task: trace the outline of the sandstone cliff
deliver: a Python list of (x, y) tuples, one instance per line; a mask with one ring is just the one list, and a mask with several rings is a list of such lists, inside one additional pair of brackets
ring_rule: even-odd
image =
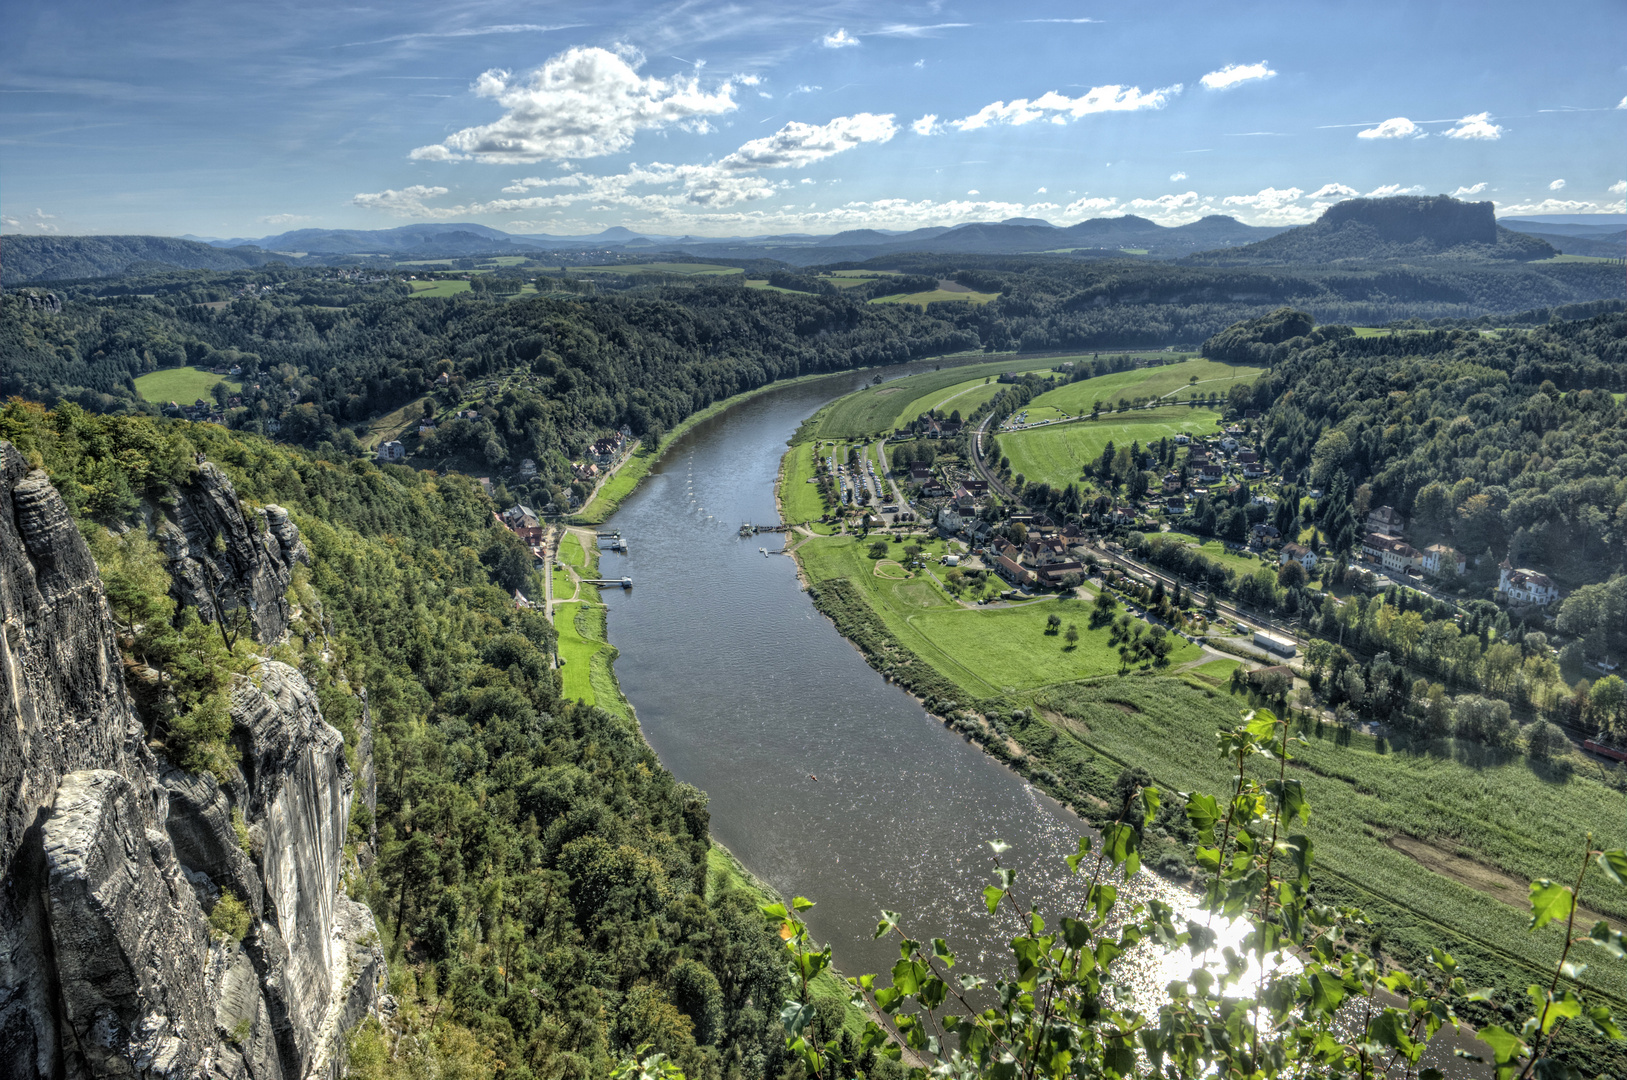
[[(92, 558), (53, 486), (9, 445), (0, 441), (0, 868), (0, 1078), (205, 1077), (293, 1080), (337, 1074), (340, 1039), (383, 999), (384, 965), (370, 911), (344, 896), (340, 880), (355, 784), (338, 732), (322, 720), (314, 691), (296, 669), (267, 660), (231, 688), (232, 738), (241, 760), (220, 779), (169, 768), (148, 749), (125, 687), (112, 623)], [(264, 531), (245, 516), (225, 476), (207, 465), (179, 502), (167, 539), (179, 594), (192, 601), (226, 594), (247, 611), (256, 640), (274, 640), (288, 630), (289, 610), (283, 596), (293, 562), (307, 556), (287, 515), (267, 507)], [(251, 915), (241, 941), (211, 931), (208, 914), (229, 892)]]

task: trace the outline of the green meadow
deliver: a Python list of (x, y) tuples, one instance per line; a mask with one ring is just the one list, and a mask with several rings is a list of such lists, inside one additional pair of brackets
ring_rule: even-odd
[(471, 290), (471, 282), (463, 279), (447, 279), (443, 280), (418, 280), (406, 282), (412, 290), (412, 296), (426, 298), (449, 297)]
[(940, 288), (934, 290), (874, 298), (870, 303), (911, 304), (923, 307), (933, 302), (946, 301), (962, 301), (980, 305), (985, 304), (996, 298), (1000, 294), (970, 291), (948, 290)]
[(148, 401), (162, 403), (173, 401), (183, 405), (189, 405), (199, 398), (209, 399), (215, 385), (224, 381), (234, 391), (241, 389), (241, 380), (211, 373), (208, 369), (197, 367), (181, 367), (150, 372), (135, 379), (135, 386), (142, 398)]
[[(981, 391), (985, 379), (997, 379), (1001, 372), (1049, 370), (1059, 361), (1055, 358), (1022, 360), (1008, 355), (1001, 360), (948, 366), (939, 371), (924, 372), (863, 389), (842, 397), (824, 409), (802, 429), (803, 437), (828, 438), (854, 438), (892, 430), (930, 408), (941, 405), (947, 410), (968, 413), (981, 393), (991, 397), (999, 390), (999, 383), (990, 383), (991, 391)], [(948, 400), (968, 390), (967, 397)]]
[(621, 265), (583, 266), (571, 268), (573, 273), (652, 274), (668, 274), (698, 276), (732, 275), (744, 273), (742, 268), (703, 263), (669, 262), (652, 262)]
[(1102, 419), (1074, 421), (1049, 427), (998, 434), (1000, 452), (1010, 459), (1012, 473), (1021, 473), (1029, 483), (1042, 481), (1058, 487), (1077, 481), (1086, 465), (1099, 459), (1108, 441), (1123, 447), (1138, 441), (1144, 448), (1162, 438), (1184, 433), (1191, 435), (1214, 433), (1220, 414), (1209, 409), (1184, 405), (1171, 405), (1148, 410), (1102, 415)]

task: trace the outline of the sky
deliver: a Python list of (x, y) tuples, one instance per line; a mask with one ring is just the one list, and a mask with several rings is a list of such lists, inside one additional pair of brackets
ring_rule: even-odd
[(387, 228), (419, 221), (474, 222), (517, 233), (588, 234), (616, 224), (647, 233), (719, 236), (894, 229), (1029, 217), (1061, 224), (1128, 213), (1175, 225), (1220, 212), (1252, 224), (1303, 224), (1340, 198), (1401, 193), (1449, 194), (1496, 203), (1498, 214), (1624, 213), (1627, 191), (1627, 4), (1621, 0), (1432, 2), (956, 2), (497, 2), (446, 0), (345, 4), (0, 0), (0, 226), (5, 233), (133, 233), (255, 238), (301, 228)]

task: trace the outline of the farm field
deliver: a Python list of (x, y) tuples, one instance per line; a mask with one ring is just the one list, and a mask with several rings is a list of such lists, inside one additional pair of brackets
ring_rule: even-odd
[[(1454, 952), (1461, 942), (1441, 941), (1443, 929), (1498, 960), (1553, 970), (1562, 933), (1527, 934), (1526, 881), (1573, 872), (1586, 830), (1593, 830), (1595, 846), (1613, 848), (1627, 843), (1622, 794), (1581, 772), (1572, 773), (1451, 739), (1416, 744), (1327, 728), (1309, 730), (1307, 743), (1293, 747), (1289, 773), (1302, 781), (1312, 809), (1307, 831), (1315, 844), (1318, 871), (1360, 906), (1382, 910), (1387, 933), (1416, 947), (1435, 942)], [(1215, 731), (1235, 724), (1243, 702), (1224, 693), (1204, 692), (1173, 679), (1115, 679), (1097, 687), (1064, 687), (1037, 695), (1040, 707), (1061, 713), (1075, 723), (1051, 730), (1118, 763), (1145, 767), (1165, 790), (1228, 792), (1234, 777), (1213, 750)], [(1627, 891), (1594, 874), (1584, 894), (1584, 906), (1617, 920), (1627, 917)], [(1621, 999), (1627, 994), (1627, 963), (1596, 952), (1583, 979)], [(1483, 889), (1470, 888), (1398, 848), (1403, 845), (1441, 867), (1472, 863), (1489, 872)], [(1529, 973), (1498, 971), (1523, 987)], [(1518, 880), (1501, 890), (1495, 881), (1504, 874)]]
[(412, 290), (412, 297), (450, 297), (457, 294), (470, 291), (471, 283), (467, 280), (457, 279), (431, 281), (419, 280), (406, 282)]
[(874, 298), (869, 303), (912, 304), (924, 307), (931, 303), (941, 301), (963, 301), (975, 304), (986, 304), (1000, 294), (969, 291), (949, 290), (940, 288), (934, 290)]
[(1150, 410), (1108, 415), (1097, 421), (1078, 421), (1047, 428), (1002, 433), (997, 437), (1001, 453), (1010, 459), (1012, 472), (1023, 474), (1028, 482), (1042, 481), (1059, 487), (1078, 480), (1085, 465), (1098, 459), (1109, 440), (1119, 447), (1139, 441), (1143, 447), (1160, 439), (1181, 433), (1194, 434), (1212, 433), (1221, 414), (1211, 410), (1183, 405), (1173, 405)]
[[(912, 419), (931, 404), (961, 389), (981, 385), (984, 378), (997, 377), (1002, 372), (1048, 370), (1057, 362), (1056, 358), (1022, 360), (1009, 355), (1001, 360), (960, 365), (909, 376), (849, 394), (830, 404), (805, 426), (801, 435), (816, 438), (851, 438), (891, 430), (898, 426), (901, 417)], [(950, 407), (969, 411), (957, 404)]]
[(665, 262), (654, 262), (622, 265), (586, 266), (573, 267), (571, 272), (590, 273), (638, 274), (653, 273), (707, 276), (743, 274), (742, 268), (703, 263)]
[[(1258, 367), (1230, 365), (1216, 361), (1194, 358), (1178, 363), (1109, 374), (1069, 384), (1041, 395), (1031, 403), (1029, 413), (1031, 421), (1061, 414), (1073, 415), (1088, 414), (1094, 402), (1101, 401), (1105, 408), (1122, 397), (1128, 398), (1169, 395), (1170, 401), (1183, 401), (1195, 394), (1219, 393), (1223, 398), (1237, 381), (1253, 382), (1262, 373)], [(1195, 385), (1189, 381), (1194, 377), (1199, 381)], [(1048, 408), (1055, 413), (1042, 412)]]
[(241, 389), (241, 380), (218, 375), (200, 367), (180, 367), (151, 372), (134, 379), (137, 392), (147, 401), (162, 403), (172, 401), (182, 404), (189, 405), (199, 398), (207, 399), (216, 384), (224, 381), (234, 391)]
[[(798, 548), (798, 557), (812, 582), (844, 577), (857, 587), (898, 640), (976, 698), (1024, 692), (1071, 680), (1117, 674), (1121, 661), (1115, 645), (1109, 644), (1109, 630), (1089, 628), (1091, 604), (1085, 600), (1048, 601), (1013, 607), (965, 608), (951, 598), (933, 576), (944, 571), (934, 561), (946, 551), (941, 540), (922, 545), (930, 568), (911, 579), (876, 575), (877, 562), (867, 557), (868, 542), (848, 535), (808, 541)], [(1077, 625), (1081, 635), (1075, 647), (1069, 648), (1061, 634), (1046, 634), (1047, 616), (1053, 613)], [(1171, 668), (1202, 657), (1200, 647), (1184, 643), (1169, 658)]]

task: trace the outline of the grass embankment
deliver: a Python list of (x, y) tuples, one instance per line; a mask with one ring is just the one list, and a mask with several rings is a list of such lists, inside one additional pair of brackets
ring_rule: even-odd
[(601, 486), (592, 499), (576, 514), (569, 519), (573, 524), (590, 525), (601, 524), (611, 516), (626, 497), (630, 495), (672, 444), (695, 425), (761, 393), (800, 383), (834, 377), (830, 374), (816, 374), (773, 382), (716, 402), (686, 418), (661, 440), (659, 447), (654, 449), (641, 445), (615, 474)]
[[(632, 719), (633, 713), (615, 678), (613, 664), (620, 652), (608, 641), (606, 609), (595, 586), (582, 581), (577, 590), (577, 601), (557, 604), (553, 613), (559, 653), (566, 663), (560, 672), (562, 695)], [(559, 545), (558, 560), (572, 568), (580, 578), (598, 576), (598, 551), (590, 542), (587, 547), (575, 534), (566, 532)], [(559, 588), (557, 575), (554, 587)]]
[(233, 392), (241, 389), (241, 380), (212, 373), (207, 369), (199, 367), (180, 367), (151, 372), (138, 377), (134, 381), (137, 392), (144, 400), (160, 403), (174, 402), (189, 406), (199, 398), (209, 399), (215, 386), (224, 381)]
[(997, 436), (1001, 453), (1010, 459), (1011, 472), (1023, 474), (1028, 483), (1043, 481), (1057, 488), (1079, 480), (1084, 468), (1099, 459), (1108, 442), (1124, 448), (1138, 441), (1144, 449), (1157, 440), (1183, 433), (1191, 435), (1215, 433), (1220, 414), (1206, 408), (1181, 405), (1168, 406), (1118, 414), (1103, 414), (1101, 419), (1074, 421), (1049, 427), (1001, 433)]
[(779, 494), (782, 520), (792, 523), (810, 522), (823, 531), (830, 527), (817, 525), (818, 519), (826, 513), (826, 507), (817, 484), (817, 472), (815, 458), (820, 449), (820, 443), (803, 442), (795, 445), (782, 459)]
[[(708, 902), (731, 891), (745, 892), (758, 907), (786, 902), (770, 887), (749, 873), (728, 850), (714, 840), (708, 852)], [(811, 983), (810, 992), (815, 999), (835, 999), (844, 1005), (843, 1029), (852, 1033), (856, 1039), (864, 1034), (867, 1017), (865, 1013), (848, 1004), (851, 991), (843, 979), (831, 969), (826, 969)]]

